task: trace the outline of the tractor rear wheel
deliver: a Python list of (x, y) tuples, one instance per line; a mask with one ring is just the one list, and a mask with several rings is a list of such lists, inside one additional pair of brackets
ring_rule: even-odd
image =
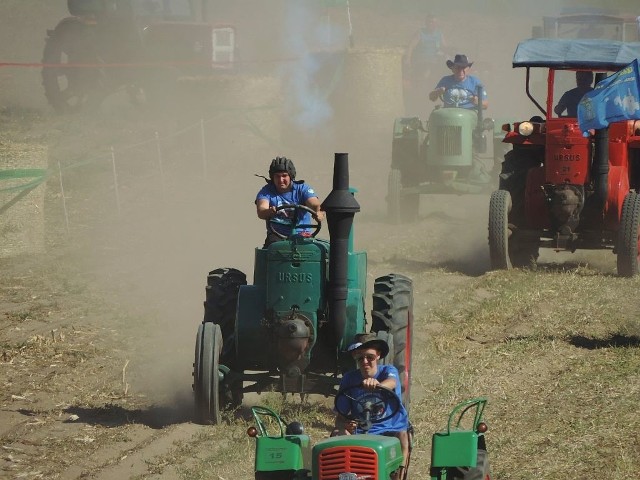
[(488, 453), (484, 450), (478, 448), (477, 457), (477, 463), (476, 467), (456, 468), (451, 478), (461, 480), (491, 480), (491, 475), (490, 466), (488, 457)]
[[(58, 24), (46, 40), (43, 56), (42, 83), (46, 97), (51, 106), (59, 113), (80, 110), (87, 107), (98, 107), (104, 95), (100, 70), (95, 65), (99, 63), (98, 57), (95, 51), (93, 30), (77, 19), (67, 18)], [(75, 67), (68, 66), (76, 64), (93, 64), (94, 66)]]
[(221, 422), (220, 409), (221, 405), (219, 361), (223, 340), (221, 331), (218, 325), (208, 322), (200, 325), (198, 331), (196, 342), (196, 355), (194, 367), (194, 382), (196, 415), (199, 422), (205, 424), (217, 424)]
[(220, 326), (224, 341), (221, 360), (223, 364), (230, 366), (234, 363), (235, 357), (234, 333), (235, 329), (237, 300), (240, 286), (247, 284), (246, 275), (239, 270), (232, 268), (219, 268), (210, 272), (207, 277), (206, 296), (204, 304), (205, 311), (204, 316), (204, 322), (211, 322)]
[(393, 337), (393, 346), (394, 350), (392, 362), (399, 372), (402, 390), (402, 400), (408, 412), (410, 399), (412, 355), (413, 305), (413, 287), (411, 278), (398, 274), (390, 274), (376, 279), (374, 283), (372, 318), (372, 325), (371, 330), (375, 332), (386, 331)]
[(504, 190), (497, 190), (492, 193), (490, 200), (488, 229), (489, 233), (488, 238), (489, 244), (491, 268), (495, 270), (500, 269), (511, 269), (512, 265), (509, 255), (509, 241), (510, 231), (508, 219), (509, 213), (511, 209), (511, 197), (508, 191)]
[(637, 275), (639, 272), (640, 234), (639, 230), (640, 226), (640, 196), (634, 192), (629, 192), (626, 196), (623, 203), (621, 219), (618, 234), (617, 257), (617, 270), (619, 275), (625, 277), (631, 277)]

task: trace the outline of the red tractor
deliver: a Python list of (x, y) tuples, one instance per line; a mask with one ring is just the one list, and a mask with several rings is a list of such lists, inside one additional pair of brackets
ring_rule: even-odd
[[(593, 39), (577, 40), (540, 38), (522, 41), (515, 50), (512, 67), (526, 68), (526, 93), (541, 114), (524, 121), (504, 125), (505, 134), (504, 142), (512, 144), (514, 148), (505, 156), (500, 177), (499, 189), (491, 194), (489, 217), (489, 246), (492, 269), (503, 269), (535, 265), (541, 247), (573, 252), (579, 249), (611, 249), (617, 256), (617, 270), (620, 276), (630, 277), (639, 273), (640, 177), (640, 120), (630, 120), (611, 123), (608, 128), (596, 130), (583, 135), (576, 117), (558, 116), (553, 110), (564, 91), (575, 86), (577, 71), (594, 72), (596, 82), (621, 69), (640, 56), (640, 43), (634, 43)], [(531, 94), (532, 69), (546, 68), (547, 98), (540, 102)]]
[(213, 72), (226, 71), (233, 68), (235, 59), (235, 29), (227, 25), (213, 25), (209, 23), (210, 9), (208, 0), (67, 0), (70, 16), (61, 20), (53, 30), (48, 30), (43, 56), (42, 82), (47, 100), (56, 111), (63, 112), (99, 105), (105, 97), (121, 89), (126, 89), (133, 100), (138, 101), (156, 93), (158, 97), (173, 93), (167, 90), (180, 78), (186, 76), (207, 75)]

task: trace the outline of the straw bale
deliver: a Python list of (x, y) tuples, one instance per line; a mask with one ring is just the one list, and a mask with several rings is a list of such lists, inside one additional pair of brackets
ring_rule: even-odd
[[(0, 208), (15, 202), (0, 214), (0, 258), (6, 258), (22, 254), (32, 254), (43, 253), (45, 249), (45, 231), (44, 204), (46, 188), (46, 181), (42, 183), (16, 201), (16, 198), (23, 190), (6, 190), (15, 187), (19, 187), (33, 180), (33, 178), (19, 178), (17, 179), (1, 179), (0, 184)], [(6, 142), (0, 143), (0, 170), (31, 169), (47, 169), (47, 149), (43, 145)]]
[(394, 118), (403, 114), (401, 61), (402, 49), (352, 49), (347, 54), (345, 62), (342, 80), (337, 88), (332, 100), (338, 118), (350, 126), (349, 130), (351, 135), (356, 136), (359, 141), (374, 135), (391, 132)]

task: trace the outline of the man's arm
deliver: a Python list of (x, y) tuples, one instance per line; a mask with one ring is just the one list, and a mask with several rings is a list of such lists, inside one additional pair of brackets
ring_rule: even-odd
[(445, 87), (436, 87), (436, 89), (435, 89), (429, 93), (429, 99), (434, 102), (438, 100), (442, 94), (446, 91)]
[(276, 208), (272, 206), (270, 208), (268, 199), (260, 199), (256, 201), (257, 213), (258, 218), (265, 220), (271, 219), (275, 214)]
[(311, 197), (306, 200), (305, 205), (313, 210), (314, 210), (317, 221), (323, 221), (325, 217), (325, 212), (321, 210), (321, 203), (317, 197)]

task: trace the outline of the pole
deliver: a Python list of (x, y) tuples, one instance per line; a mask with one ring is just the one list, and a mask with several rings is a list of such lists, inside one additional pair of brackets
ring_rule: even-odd
[(69, 224), (68, 213), (66, 203), (66, 199), (64, 191), (62, 172), (60, 161), (58, 161), (59, 174), (59, 178), (63, 208), (65, 220), (65, 222), (67, 234), (69, 234), (70, 230)]
[(111, 151), (112, 163), (114, 182), (114, 186), (118, 216), (121, 212), (120, 200), (119, 195), (117, 175), (116, 167), (116, 163), (115, 150), (113, 146), (111, 146)]

